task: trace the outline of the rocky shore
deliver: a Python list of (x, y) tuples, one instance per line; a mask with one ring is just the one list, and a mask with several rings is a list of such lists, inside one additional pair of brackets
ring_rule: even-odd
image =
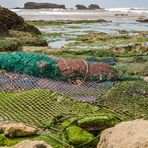
[[(148, 125), (148, 87), (147, 83), (148, 69), (148, 36), (148, 31), (144, 24), (141, 20), (146, 18), (139, 18), (142, 23), (137, 24), (135, 20), (136, 29), (132, 26), (132, 30), (128, 29), (127, 24), (110, 22), (103, 19), (70, 21), (72, 20), (56, 21), (41, 20), (39, 21), (26, 21), (20, 16), (6, 8), (0, 7), (0, 97), (0, 147), (9, 148), (59, 148), (63, 147), (92, 148), (96, 147), (101, 148), (108, 148), (112, 147), (117, 148), (135, 148), (139, 147), (146, 148), (148, 145), (148, 133), (147, 129)], [(65, 38), (66, 46), (57, 48), (49, 47), (50, 43), (58, 41)], [(26, 9), (39, 9), (45, 7), (45, 5), (35, 5), (31, 3), (26, 6)], [(78, 9), (92, 9), (100, 9), (100, 7), (92, 4), (88, 7), (78, 5)], [(116, 17), (114, 12), (112, 15), (117, 18), (128, 18), (128, 15), (116, 15)], [(139, 24), (141, 29), (143, 24), (145, 28), (141, 30), (137, 30)], [(52, 7), (63, 7), (65, 10), (65, 6), (52, 5)], [(118, 28), (118, 26), (125, 27), (125, 30)]]

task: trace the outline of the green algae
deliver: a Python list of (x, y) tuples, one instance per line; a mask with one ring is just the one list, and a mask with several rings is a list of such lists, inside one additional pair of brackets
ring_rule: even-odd
[(83, 129), (77, 126), (71, 126), (67, 128), (65, 132), (67, 138), (69, 143), (75, 145), (79, 145), (85, 143), (94, 139), (95, 137), (95, 136)]
[(148, 42), (148, 38), (143, 35), (132, 36), (126, 35), (111, 35), (104, 33), (103, 33), (92, 32), (84, 35), (80, 35), (76, 38), (76, 42), (74, 42), (67, 44), (68, 47), (79, 46), (86, 46), (90, 45), (97, 46), (105, 46), (120, 45), (124, 45), (132, 43), (138, 43), (136, 42), (141, 43)]
[(49, 25), (58, 26), (56, 25), (60, 26), (58, 25), (62, 26), (60, 25), (71, 24), (75, 24), (90, 23), (103, 23), (108, 21), (101, 19), (99, 20), (77, 20), (71, 21), (73, 20), (61, 21), (46, 21), (42, 20), (38, 21), (27, 21), (27, 23), (28, 23), (35, 26), (41, 26), (39, 27), (44, 26), (51, 26)]
[(8, 37), (0, 37), (0, 50), (1, 52), (12, 51), (20, 51), (21, 49), (21, 42), (20, 44), (19, 40), (16, 40), (12, 38)]

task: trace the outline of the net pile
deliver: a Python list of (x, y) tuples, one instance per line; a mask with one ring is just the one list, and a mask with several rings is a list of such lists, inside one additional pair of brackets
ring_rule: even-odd
[(0, 69), (3, 69), (7, 71), (19, 73), (22, 73), (39, 77), (45, 77), (50, 78), (56, 80), (74, 80), (93, 81), (103, 81), (114, 80), (117, 78), (117, 74), (116, 70), (109, 65), (104, 63), (94, 62), (86, 62), (85, 60), (71, 59), (58, 59), (39, 54), (31, 53), (23, 53), (19, 52), (17, 53), (10, 53), (0, 54)]

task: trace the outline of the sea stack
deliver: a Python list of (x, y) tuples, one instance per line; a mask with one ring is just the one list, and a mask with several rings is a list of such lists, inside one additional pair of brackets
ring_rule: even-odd
[(61, 9), (66, 9), (65, 5), (61, 5), (52, 3), (38, 3), (32, 2), (28, 2), (24, 4), (24, 9), (47, 9), (45, 8), (49, 9), (47, 8), (52, 9), (58, 8)]

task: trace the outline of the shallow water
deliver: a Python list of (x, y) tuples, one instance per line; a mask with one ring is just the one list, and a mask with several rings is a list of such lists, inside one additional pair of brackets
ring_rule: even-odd
[[(64, 47), (67, 48), (66, 44), (74, 42), (76, 37), (77, 38), (80, 35), (89, 33), (90, 32), (102, 32), (114, 35), (118, 35), (121, 33), (118, 31), (128, 31), (131, 36), (137, 35), (137, 33), (133, 33), (133, 31), (148, 31), (148, 24), (144, 23), (132, 22), (111, 22), (109, 23), (91, 23), (73, 24), (69, 24), (53, 26), (54, 25), (49, 26), (39, 27), (40, 30), (47, 33), (59, 33), (59, 37), (58, 35), (53, 37), (54, 36), (47, 37), (49, 36), (45, 36), (45, 38), (49, 43), (48, 45), (53, 48), (60, 48)], [(103, 48), (101, 47), (91, 45), (90, 47), (88, 46), (84, 46), (82, 47), (78, 46), (74, 48)]]

